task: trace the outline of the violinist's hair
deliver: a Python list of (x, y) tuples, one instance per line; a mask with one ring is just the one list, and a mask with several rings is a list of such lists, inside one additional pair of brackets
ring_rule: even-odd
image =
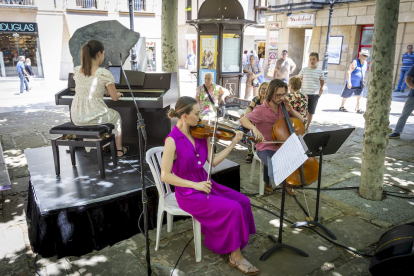
[(302, 85), (302, 79), (300, 77), (296, 76), (292, 76), (289, 80), (289, 84), (291, 87), (293, 91), (299, 91)]
[(198, 103), (196, 99), (191, 97), (185, 96), (181, 96), (178, 100), (175, 106), (175, 109), (172, 108), (168, 111), (167, 116), (172, 119), (176, 117), (180, 119), (183, 114), (189, 114), (192, 110), (194, 105)]
[(287, 93), (288, 89), (287, 84), (283, 81), (279, 79), (274, 79), (270, 81), (270, 82), (267, 89), (266, 100), (267, 102), (271, 102), (273, 97), (273, 96), (279, 88), (283, 88), (285, 89), (285, 93)]
[(81, 51), (81, 66), (83, 73), (86, 77), (91, 75), (92, 61), (96, 56), (98, 52), (103, 52), (104, 50), (104, 46), (102, 42), (95, 40), (89, 40), (87, 43), (82, 46)]

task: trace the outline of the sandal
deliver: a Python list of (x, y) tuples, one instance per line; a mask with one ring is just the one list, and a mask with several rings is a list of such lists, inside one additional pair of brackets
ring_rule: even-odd
[(358, 109), (357, 111), (356, 109), (356, 113), (361, 114), (365, 113), (364, 112), (362, 109)]
[(127, 152), (128, 152), (129, 148), (130, 147), (126, 146), (121, 149), (123, 150), (117, 150), (117, 156), (120, 157), (124, 156)]
[(270, 195), (274, 194), (274, 191), (272, 187), (267, 185), (265, 182), (265, 188), (264, 192), (266, 195)]
[(248, 154), (245, 161), (247, 163), (252, 163), (253, 158), (253, 154)]
[(345, 112), (348, 112), (348, 110), (343, 107), (341, 107), (340, 106), (339, 111)]
[[(241, 272), (246, 275), (258, 275), (259, 273), (259, 271), (254, 271), (253, 269), (257, 268), (244, 258), (239, 261), (234, 261), (231, 256), (230, 254), (228, 264), (232, 267), (236, 268)], [(249, 268), (245, 269), (247, 270), (241, 269), (243, 268), (239, 267), (243, 265)]]

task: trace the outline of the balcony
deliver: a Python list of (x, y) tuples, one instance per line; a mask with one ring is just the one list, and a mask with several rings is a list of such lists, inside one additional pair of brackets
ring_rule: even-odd
[(0, 5), (4, 5), (19, 6), (36, 6), (36, 0), (0, 0)]
[(297, 10), (316, 9), (314, 10), (322, 9), (324, 4), (326, 4), (330, 2), (327, 0), (269, 0), (268, 6), (269, 5), (268, 11), (273, 12), (288, 12)]
[(66, 0), (66, 11), (69, 12), (77, 12), (84, 13), (82, 12), (91, 13), (107, 13), (108, 9), (107, 4), (108, 4), (108, 0)]
[[(135, 16), (136, 15), (147, 15), (151, 16), (155, 15), (152, 5), (149, 4), (153, 2), (154, 1), (140, 0), (132, 0), (133, 8)], [(118, 10), (120, 14), (128, 14), (129, 12), (129, 0), (118, 0), (117, 5), (117, 10)]]

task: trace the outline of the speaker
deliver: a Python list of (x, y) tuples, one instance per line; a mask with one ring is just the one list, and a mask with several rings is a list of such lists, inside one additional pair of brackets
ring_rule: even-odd
[(370, 271), (373, 276), (394, 275), (403, 276), (414, 275), (414, 223), (409, 223), (411, 224), (400, 225), (388, 231), (382, 235), (379, 241), (369, 268)]

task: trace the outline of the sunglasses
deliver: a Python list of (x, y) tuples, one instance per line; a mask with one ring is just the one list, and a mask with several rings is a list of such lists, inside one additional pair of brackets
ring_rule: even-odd
[(367, 58), (370, 56), (366, 55), (362, 55)]

